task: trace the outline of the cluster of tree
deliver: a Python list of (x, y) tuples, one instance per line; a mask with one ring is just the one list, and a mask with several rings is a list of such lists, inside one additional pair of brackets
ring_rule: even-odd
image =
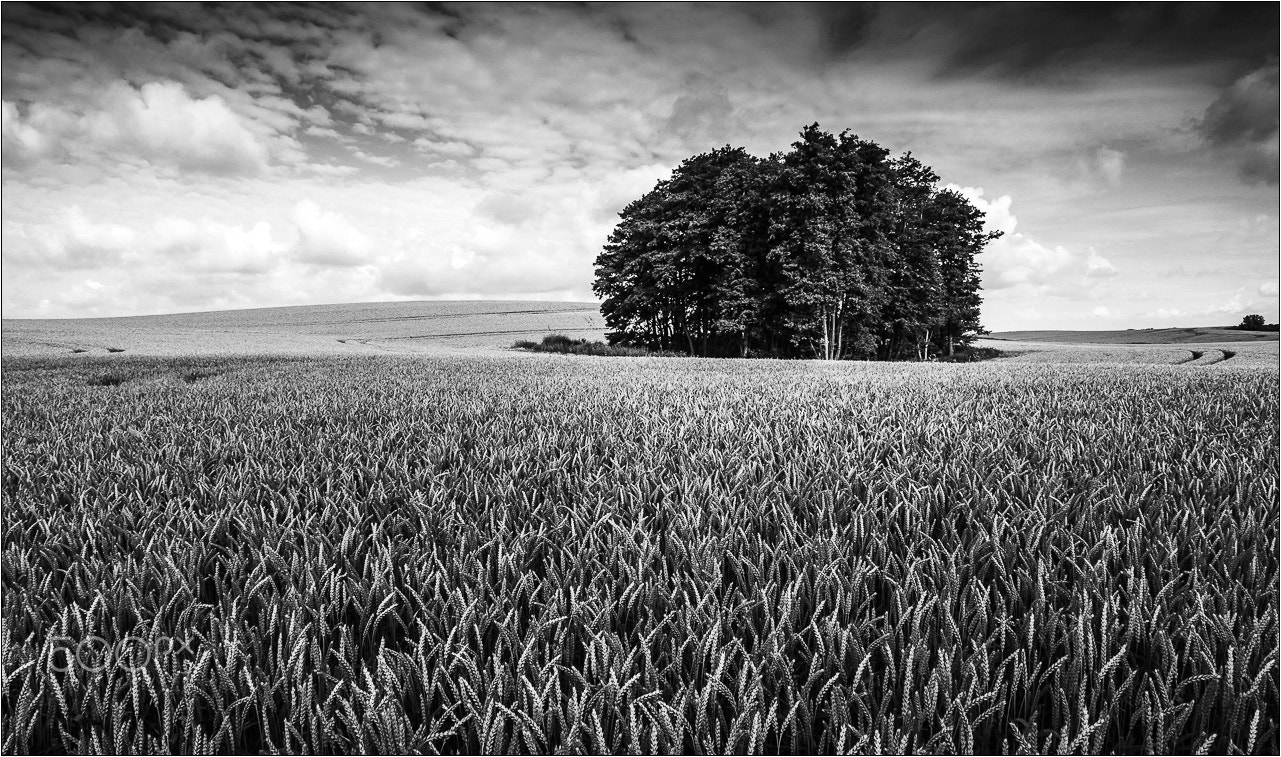
[(873, 142), (849, 134), (831, 135), (815, 124), (806, 128), (788, 152), (760, 160), (740, 148), (726, 147), (689, 158), (655, 188), (627, 206), (596, 263), (594, 290), (601, 299), (610, 343), (712, 356), (920, 359), (951, 354), (981, 333), (979, 271), (974, 257), (998, 234), (983, 231), (983, 214), (957, 192), (938, 189), (939, 176), (908, 153), (897, 158)]
[(1234, 328), (1238, 330), (1257, 331), (1278, 331), (1278, 324), (1267, 324), (1263, 316), (1259, 314), (1250, 314), (1245, 316), (1240, 324)]

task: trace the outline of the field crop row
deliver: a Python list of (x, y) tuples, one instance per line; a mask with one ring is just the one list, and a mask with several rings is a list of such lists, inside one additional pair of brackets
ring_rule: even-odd
[[(138, 358), (6, 361), (3, 379), (4, 752), (847, 752), (1276, 753), (1278, 745), (1278, 377), (1275, 369), (1193, 370), (1180, 366), (833, 364), (521, 356), (501, 358), (145, 361)], [(96, 643), (77, 661), (71, 648), (91, 637)]]

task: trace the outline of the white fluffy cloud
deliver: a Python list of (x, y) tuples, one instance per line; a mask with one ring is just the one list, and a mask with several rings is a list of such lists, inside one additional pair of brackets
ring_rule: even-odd
[(1261, 296), (1273, 299), (1278, 297), (1278, 280), (1272, 280), (1270, 281), (1266, 281), (1261, 284), (1258, 291)]
[[(491, 296), (591, 299), (592, 264), (624, 205), (647, 190), (671, 169), (657, 163), (630, 170), (600, 173), (590, 182), (580, 182), (572, 175), (541, 177), (531, 173), (506, 182), (424, 178), (396, 186), (366, 181), (327, 187), (301, 175), (285, 181), (244, 180), (236, 185), (253, 189), (254, 206), (226, 199), (179, 194), (182, 176), (167, 177), (135, 194), (129, 215), (115, 213), (117, 206), (100, 192), (83, 192), (84, 206), (47, 219), (37, 204), (25, 204), (3, 220), (6, 312), (55, 317), (110, 313), (129, 302), (136, 312), (161, 312), (223, 306), (265, 305), (451, 296)], [(104, 283), (98, 300), (65, 298), (60, 293), (79, 286), (86, 275)]]
[(117, 86), (108, 94), (103, 111), (88, 117), (89, 136), (109, 149), (117, 147), (134, 150), (139, 155), (150, 160), (173, 163), (184, 169), (220, 174), (252, 174), (260, 172), (267, 164), (267, 150), (250, 128), (217, 95), (202, 99), (192, 99), (179, 83), (148, 83), (137, 90), (127, 86)]
[(1247, 300), (1242, 293), (1238, 292), (1227, 300), (1210, 307), (1205, 312), (1211, 314), (1236, 315), (1242, 314), (1251, 309), (1252, 303)]
[(1018, 218), (1012, 214), (1012, 198), (1007, 194), (991, 200), (984, 197), (983, 188), (946, 186), (960, 193), (985, 214), (985, 230), (1002, 232), (1003, 236), (990, 244), (979, 258), (983, 268), (983, 285), (985, 289), (994, 290), (1023, 286), (1035, 289), (1040, 293), (1061, 294), (1086, 289), (1094, 280), (1114, 276), (1118, 273), (1113, 263), (1090, 246), (1084, 255), (1058, 245), (1050, 247), (1018, 231)]
[(1118, 272), (1114, 265), (1106, 258), (1099, 254), (1093, 247), (1089, 247), (1087, 255), (1084, 261), (1084, 275), (1088, 278), (1102, 278), (1115, 276)]
[(5, 274), (3, 281), (5, 316), (54, 317), (119, 314), (125, 308), (137, 314), (287, 304), (385, 299), (374, 287), (374, 270), (317, 261), (316, 254), (327, 260), (371, 247), (370, 241), (336, 214), (323, 212), (313, 203), (296, 203), (293, 214), (268, 202), (259, 218), (241, 222), (199, 215), (167, 215), (153, 221), (143, 214), (130, 223), (107, 222), (75, 206), (55, 214), (47, 224), (4, 220), (3, 231)]
[(464, 220), (431, 233), (412, 227), (387, 245), (396, 254), (380, 268), (380, 281), (387, 291), (403, 296), (440, 296), (482, 291), (496, 295), (561, 295), (567, 291), (584, 300), (592, 297), (593, 262), (617, 220), (617, 213), (670, 172), (670, 168), (657, 163), (632, 169), (599, 174), (584, 182), (571, 175), (513, 181), (502, 190), (487, 188), (436, 200), (432, 216), (420, 213), (419, 218), (428, 223), (442, 215)]
[(309, 263), (334, 266), (354, 266), (368, 263), (372, 246), (369, 238), (339, 213), (322, 210), (314, 201), (302, 200), (295, 205), (291, 218), (297, 237), (294, 249), (299, 258)]
[(184, 171), (224, 175), (253, 175), (263, 172), (270, 156), (263, 137), (215, 94), (202, 99), (191, 98), (181, 84), (173, 82), (151, 82), (139, 88), (118, 82), (99, 92), (93, 101), (81, 103), (80, 109), (40, 102), (31, 105), (24, 117), (16, 104), (4, 102), (4, 151), (25, 165), (56, 154), (74, 155), (79, 161), (94, 157), (118, 162), (130, 156), (161, 167), (172, 166)]
[(194, 219), (162, 217), (152, 223), (134, 226), (91, 218), (76, 205), (59, 212), (48, 224), (4, 223), (5, 263), (52, 270), (67, 269), (82, 271), (124, 271), (171, 266), (189, 268), (198, 273), (213, 272), (255, 274), (267, 272), (286, 258), (287, 245), (274, 237), (270, 223), (260, 221), (247, 227), (202, 218)]
[(148, 240), (148, 249), (163, 259), (178, 261), (199, 271), (251, 274), (265, 273), (282, 262), (287, 245), (273, 238), (271, 225), (263, 220), (249, 228), (219, 223), (205, 218), (197, 221), (175, 218), (163, 218), (156, 222), (153, 235)]
[(1045, 285), (1053, 282), (1072, 266), (1074, 256), (1061, 246), (1050, 248), (1020, 234), (1014, 234), (991, 244), (981, 258), (984, 270), (983, 281), (985, 289), (998, 289), (1020, 285)]
[(50, 141), (39, 131), (24, 120), (15, 104), (4, 101), (2, 107), (2, 126), (0, 130), (2, 134), (2, 149), (6, 163), (13, 165), (24, 166), (36, 161), (45, 155), (50, 149)]
[(52, 223), (46, 224), (5, 223), (3, 235), (4, 258), (6, 263), (17, 263), (47, 270), (69, 269), (79, 271), (120, 264), (133, 252), (138, 237), (134, 230), (125, 225), (92, 220), (78, 206), (74, 205), (55, 214)]

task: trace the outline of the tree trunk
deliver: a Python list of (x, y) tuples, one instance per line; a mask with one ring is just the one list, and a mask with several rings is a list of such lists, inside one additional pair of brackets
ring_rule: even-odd
[(826, 309), (821, 311), (821, 318), (823, 330), (823, 354), (822, 359), (826, 360), (830, 360), (829, 332), (828, 325), (828, 318)]
[(843, 297), (836, 301), (836, 305), (835, 309), (831, 315), (831, 353), (828, 360), (840, 360), (840, 330), (842, 330), (842, 314), (845, 308), (845, 298)]

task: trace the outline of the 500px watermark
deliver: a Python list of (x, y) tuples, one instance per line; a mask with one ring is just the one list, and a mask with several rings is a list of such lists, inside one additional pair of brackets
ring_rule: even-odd
[(99, 636), (91, 635), (78, 640), (63, 636), (49, 639), (55, 646), (50, 663), (52, 670), (58, 672), (68, 672), (78, 668), (93, 673), (100, 672), (119, 663), (127, 671), (143, 670), (153, 659), (161, 656), (193, 651), (188, 641), (162, 635), (151, 640), (133, 636), (125, 636), (114, 644)]

